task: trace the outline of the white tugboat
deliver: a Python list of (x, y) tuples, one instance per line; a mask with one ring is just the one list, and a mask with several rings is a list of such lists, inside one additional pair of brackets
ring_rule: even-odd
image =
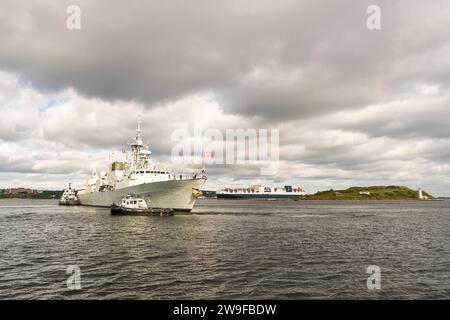
[(164, 166), (158, 165), (152, 162), (150, 158), (151, 152), (147, 146), (143, 144), (141, 137), (141, 128), (139, 121), (136, 135), (130, 144), (130, 151), (124, 151), (127, 160), (121, 161), (113, 161), (109, 164), (107, 172), (104, 174), (98, 175), (96, 171), (88, 178), (86, 187), (78, 192), (78, 197), (82, 205), (92, 206), (109, 207), (114, 203), (119, 204), (125, 196), (132, 194), (136, 194), (147, 199), (151, 193), (152, 205), (156, 208), (172, 208), (177, 211), (191, 211), (197, 198), (197, 194), (206, 181), (206, 176), (203, 171), (199, 174), (187, 177), (186, 175), (176, 175)]
[(136, 195), (128, 195), (124, 198), (123, 198), (120, 206), (113, 204), (111, 207), (111, 215), (145, 215), (168, 216), (174, 214), (174, 210), (167, 208), (149, 208), (146, 201), (142, 198), (141, 198)]
[(63, 191), (63, 193), (59, 201), (59, 204), (62, 205), (80, 205), (80, 202), (77, 196), (77, 194), (76, 190), (71, 187), (71, 183), (69, 183), (69, 187)]

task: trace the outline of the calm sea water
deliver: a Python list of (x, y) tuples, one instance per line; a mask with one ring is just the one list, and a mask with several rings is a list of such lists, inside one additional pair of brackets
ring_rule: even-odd
[[(254, 299), (381, 299), (450, 298), (450, 201), (430, 202), (285, 202), (214, 200), (198, 200), (194, 214), (169, 217), (112, 217), (107, 209), (80, 207), (60, 207), (54, 200), (0, 200), (0, 299), (6, 299), (221, 299), (249, 298)], [(378, 265), (381, 269), (381, 290), (367, 290), (368, 265)], [(77, 265), (81, 272), (81, 290), (68, 290), (66, 282), (68, 278), (67, 266)]]

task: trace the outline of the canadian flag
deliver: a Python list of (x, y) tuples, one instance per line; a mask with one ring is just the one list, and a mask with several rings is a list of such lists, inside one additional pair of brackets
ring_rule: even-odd
[(204, 154), (204, 159), (214, 159), (215, 157), (215, 152), (213, 151), (214, 152), (209, 152)]

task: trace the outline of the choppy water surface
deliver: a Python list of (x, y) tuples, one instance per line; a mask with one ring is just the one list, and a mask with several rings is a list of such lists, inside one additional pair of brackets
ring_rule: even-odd
[[(303, 299), (318, 298), (323, 299), (450, 298), (450, 201), (430, 202), (407, 201), (403, 202), (301, 202), (210, 200), (199, 200), (193, 214), (170, 217), (112, 217), (107, 209), (80, 207), (59, 207), (54, 200), (0, 200), (0, 299), (55, 299), (78, 298), (101, 299), (227, 299), (248, 298)], [(366, 268), (370, 265), (377, 265), (382, 269), (381, 290), (369, 291), (366, 285)], [(81, 272), (81, 290), (68, 290), (66, 268), (71, 265), (79, 265)]]

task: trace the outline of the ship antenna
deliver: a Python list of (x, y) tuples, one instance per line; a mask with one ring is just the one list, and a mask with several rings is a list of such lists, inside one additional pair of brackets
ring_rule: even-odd
[(137, 124), (138, 125), (137, 130), (138, 136), (140, 136), (141, 130), (141, 117), (139, 114)]

